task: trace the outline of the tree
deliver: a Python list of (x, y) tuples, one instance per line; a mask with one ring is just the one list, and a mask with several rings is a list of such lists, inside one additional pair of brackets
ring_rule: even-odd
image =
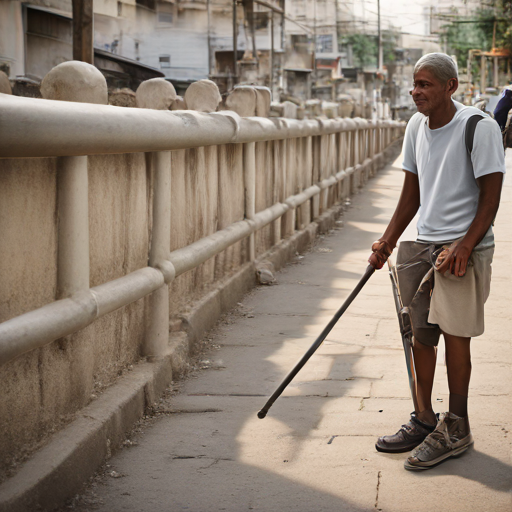
[[(363, 67), (369, 65), (376, 65), (378, 58), (378, 43), (377, 36), (358, 33), (356, 33), (344, 37), (341, 41), (340, 46), (351, 46), (354, 59), (354, 65), (358, 67)], [(392, 29), (390, 30), (383, 30), (382, 34), (383, 56), (384, 65), (389, 65), (394, 63), (396, 59), (395, 51), (397, 44), (397, 40), (399, 33)]]
[[(460, 18), (445, 26), (445, 31), (443, 38), (447, 48), (448, 53), (455, 56), (460, 67), (467, 67), (468, 51), (474, 49), (490, 50), (492, 43), (492, 36), (493, 22), (489, 20), (489, 14), (483, 11), (478, 11), (468, 18)], [(490, 29), (490, 41), (489, 38), (489, 27)]]
[(489, 52), (493, 46), (500, 48), (505, 48), (512, 51), (512, 0), (495, 0), (492, 4), (483, 0), (481, 6), (467, 17), (454, 17), (445, 26), (444, 41), (447, 46), (448, 53), (456, 55), (460, 66), (467, 67), (468, 49), (480, 49)]
[(359, 34), (355, 33), (345, 37), (342, 44), (350, 46), (351, 45), (355, 63), (358, 67), (363, 67), (372, 64), (376, 64), (377, 60), (376, 56), (377, 52), (377, 44), (376, 37), (363, 34)]
[(394, 63), (396, 60), (396, 51), (397, 43), (400, 33), (394, 29), (387, 30), (383, 30), (382, 33), (383, 57), (383, 63), (387, 66)]

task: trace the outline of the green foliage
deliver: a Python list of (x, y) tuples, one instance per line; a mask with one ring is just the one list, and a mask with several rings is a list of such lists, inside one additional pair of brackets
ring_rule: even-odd
[(383, 57), (383, 61), (384, 65), (388, 65), (394, 63), (396, 59), (396, 52), (397, 42), (400, 35), (399, 31), (391, 30), (386, 30), (382, 32)]
[(444, 39), (447, 46), (448, 53), (455, 54), (461, 67), (467, 67), (468, 49), (480, 49), (486, 51), (490, 51), (493, 45), (493, 33), (496, 28), (495, 41), (495, 46), (499, 48), (506, 48), (512, 51), (512, 0), (495, 0), (491, 4), (484, 0), (479, 7), (469, 17), (458, 17), (444, 27), (445, 29)]
[[(446, 26), (446, 31), (443, 38), (445, 39), (448, 54), (456, 55), (459, 66), (463, 68), (467, 66), (468, 52), (471, 49), (478, 49), (489, 50), (492, 45), (492, 22), (490, 23), (484, 18), (475, 15), (470, 18), (459, 18), (457, 22)], [(488, 28), (489, 24), (491, 29), (491, 39), (489, 44), (488, 35)], [(479, 23), (469, 23), (470, 20), (480, 19)]]
[(356, 66), (363, 67), (372, 64), (376, 64), (377, 60), (377, 44), (376, 37), (364, 34), (355, 33), (345, 37), (342, 43), (351, 46)]
[[(378, 57), (378, 41), (377, 36), (357, 33), (343, 37), (340, 46), (351, 46), (354, 59), (354, 65), (357, 67), (362, 67), (370, 65), (377, 65)], [(396, 59), (396, 55), (395, 51), (397, 44), (399, 33), (393, 30), (384, 30), (382, 33), (383, 57), (383, 63), (386, 65), (394, 63)]]

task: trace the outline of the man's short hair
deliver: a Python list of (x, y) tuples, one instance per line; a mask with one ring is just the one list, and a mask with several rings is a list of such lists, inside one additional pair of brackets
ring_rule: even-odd
[(422, 69), (428, 69), (441, 83), (446, 84), (450, 79), (454, 78), (458, 79), (458, 70), (456, 62), (449, 56), (446, 54), (437, 52), (435, 53), (430, 53), (425, 55), (418, 60), (414, 68), (414, 75)]

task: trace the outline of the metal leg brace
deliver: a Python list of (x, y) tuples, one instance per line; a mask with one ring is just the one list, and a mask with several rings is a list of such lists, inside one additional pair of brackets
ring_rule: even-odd
[(418, 407), (416, 389), (416, 377), (413, 352), (412, 347), (413, 340), (412, 327), (408, 308), (404, 306), (401, 298), (396, 266), (393, 265), (390, 259), (388, 259), (388, 265), (392, 286), (394, 299), (396, 308), (405, 356), (410, 388), (415, 411), (418, 411)]

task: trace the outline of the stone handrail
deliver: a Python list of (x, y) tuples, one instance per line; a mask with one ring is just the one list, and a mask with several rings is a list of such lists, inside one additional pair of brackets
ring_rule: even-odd
[[(403, 135), (404, 124), (391, 121), (373, 122), (361, 119), (321, 118), (303, 120), (241, 116), (231, 111), (214, 111), (220, 97), (211, 94), (208, 113), (185, 110), (168, 110), (175, 93), (169, 83), (145, 81), (137, 91), (137, 109), (108, 105), (106, 81), (96, 68), (82, 63), (62, 63), (46, 76), (40, 88), (44, 99), (22, 98), (0, 93), (0, 377), (4, 384), (0, 398), (1, 453), (0, 478), (21, 455), (37, 447), (43, 433), (54, 432), (79, 411), (102, 400), (99, 395), (129, 369), (149, 404), (181, 371), (186, 371), (188, 358), (203, 334), (256, 283), (256, 271), (271, 260), (281, 263), (312, 240), (316, 231), (331, 225), (340, 206), (380, 168), (394, 151), (389, 147)], [(212, 83), (204, 80), (188, 98), (189, 106), (202, 101), (201, 89), (211, 89)], [(151, 366), (152, 381), (138, 381), (138, 371)], [(118, 429), (130, 427), (129, 414)], [(142, 355), (148, 362), (134, 368)]]
[[(181, 274), (197, 266), (246, 237), (254, 238), (254, 233), (316, 197), (313, 219), (334, 203), (328, 199), (328, 191), (354, 175), (358, 182), (371, 174), (382, 158), (382, 151), (404, 130), (401, 123), (390, 121), (373, 122), (360, 119), (305, 120), (243, 118), (230, 111), (208, 114), (189, 111), (162, 111), (16, 97), (0, 94), (0, 158), (19, 158), (60, 157), (59, 192), (59, 248), (58, 275), (60, 300), (0, 323), (0, 364), (4, 364), (17, 356), (84, 328), (100, 317), (154, 292), (159, 296), (152, 310), (149, 331), (143, 352), (149, 357), (160, 357), (165, 350), (168, 333), (168, 284)], [(87, 202), (87, 155), (150, 152), (154, 159), (155, 179), (153, 185), (153, 229), (148, 268), (138, 270), (112, 281), (89, 289)], [(169, 151), (230, 143), (244, 143), (245, 219), (170, 253), (170, 199), (171, 161)], [(301, 138), (319, 144), (317, 155), (331, 170), (320, 169), (321, 180), (259, 212), (254, 210), (255, 180), (255, 142), (283, 141)], [(249, 259), (254, 260), (254, 244), (252, 240)], [(350, 161), (342, 151), (350, 152)]]

